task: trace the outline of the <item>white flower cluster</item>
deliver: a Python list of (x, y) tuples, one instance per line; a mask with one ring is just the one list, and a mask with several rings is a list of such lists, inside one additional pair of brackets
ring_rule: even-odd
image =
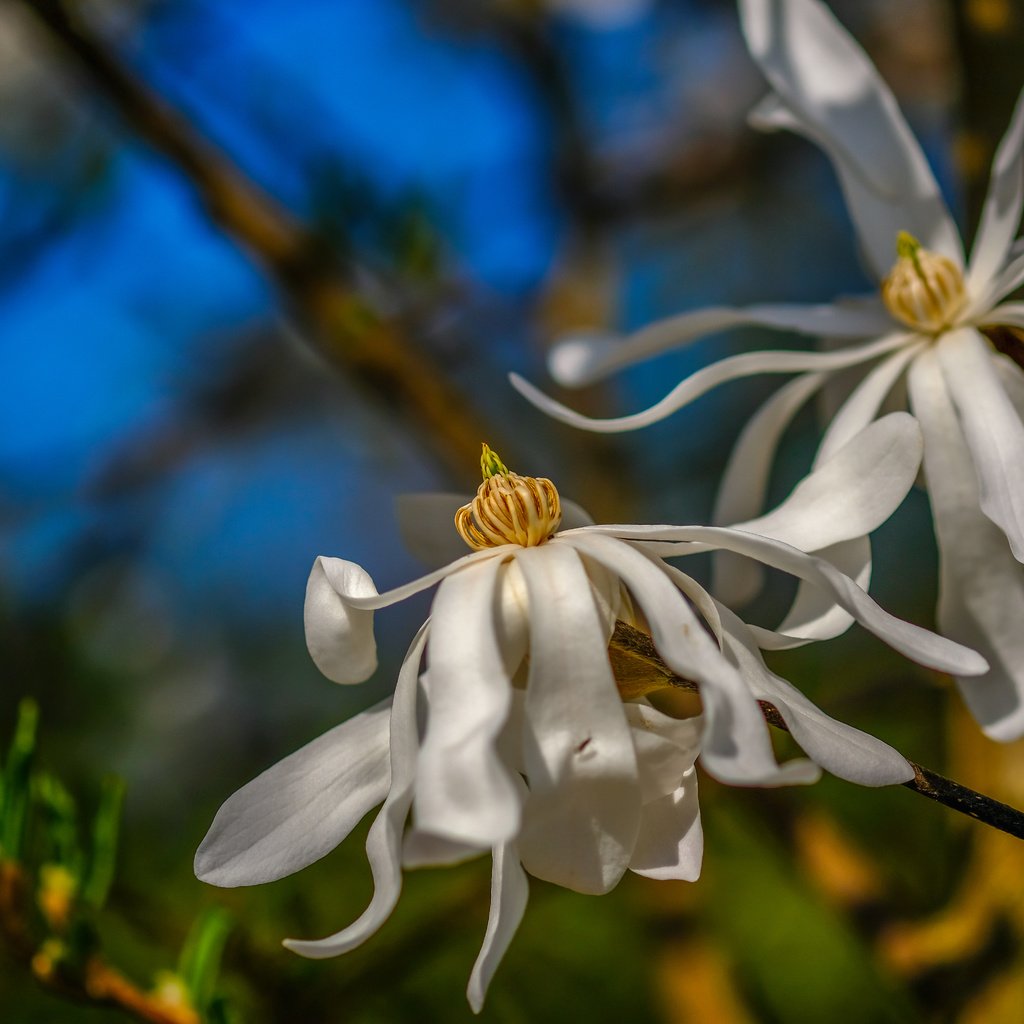
[[(381, 595), (361, 566), (336, 558), (318, 558), (308, 584), (305, 613), (307, 644), (322, 673), (340, 684), (360, 683), (377, 668), (372, 612), (436, 585), (431, 612), (407, 651), (393, 697), (335, 728), (263, 773), (224, 803), (196, 857), (197, 876), (221, 887), (257, 884), (291, 874), (331, 851), (372, 808), (380, 806), (366, 844), (376, 892), (361, 918), (331, 937), (285, 943), (306, 957), (329, 957), (356, 947), (382, 924), (399, 898), (403, 868), (455, 862), (490, 851), (493, 861), (490, 919), (467, 994), (475, 1011), (525, 909), (528, 874), (585, 893), (607, 893), (628, 870), (655, 878), (697, 879), (703, 850), (694, 762), (723, 783), (766, 786), (814, 782), (821, 770), (872, 787), (907, 781), (913, 770), (897, 750), (831, 718), (766, 666), (761, 653), (836, 637), (856, 621), (920, 664), (954, 674), (986, 732), (1003, 740), (1024, 734), (1024, 435), (1024, 379), (1017, 365), (993, 350), (981, 327), (1024, 324), (1024, 305), (1003, 300), (1024, 281), (1024, 255), (1013, 245), (1024, 198), (1024, 104), (999, 150), (978, 236), (966, 269), (960, 239), (917, 143), (869, 60), (818, 0), (740, 0), (742, 30), (773, 91), (754, 113), (755, 125), (799, 131), (825, 149), (840, 176), (862, 248), (881, 285), (876, 296), (829, 305), (701, 309), (646, 328), (627, 339), (569, 338), (554, 351), (551, 370), (561, 383), (579, 385), (710, 331), (746, 323), (801, 331), (829, 339), (823, 352), (752, 352), (703, 368), (642, 414), (599, 422), (581, 417), (517, 378), (518, 389), (549, 414), (590, 430), (623, 431), (658, 421), (722, 382), (756, 373), (797, 374), (750, 419), (725, 470), (714, 526), (595, 525), (548, 481), (513, 474), (484, 446), (483, 483), (472, 503), (441, 494), (408, 499), (399, 510), (408, 544), (438, 569), (414, 582)], [(941, 625), (949, 640), (888, 615), (865, 592), (872, 568), (868, 535), (893, 513), (920, 474), (922, 454), (942, 553)], [(796, 412), (838, 372), (862, 370), (826, 431), (811, 472), (779, 507), (762, 515), (766, 482), (779, 437)], [(607, 646), (619, 620), (645, 630), (669, 669), (699, 687), (702, 715), (678, 720), (615, 678)], [(747, 623), (733, 611), (757, 590), (764, 565), (797, 577), (797, 598), (777, 630)], [(773, 705), (808, 758), (777, 763), (759, 701)], [(705, 551), (714, 553), (715, 580), (710, 593), (674, 563)], [(910, 412), (879, 413), (904, 377)]]

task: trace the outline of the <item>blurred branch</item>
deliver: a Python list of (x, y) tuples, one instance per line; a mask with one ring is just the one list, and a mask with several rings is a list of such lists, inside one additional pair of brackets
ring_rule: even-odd
[[(941, 804), (1018, 838), (1024, 839), (1024, 813), (1016, 809), (959, 784), (907, 759), (915, 774), (904, 786)], [(675, 674), (662, 660), (649, 635), (622, 621), (618, 621), (611, 640), (610, 653), (617, 680), (624, 668), (629, 678), (632, 691), (639, 691), (642, 678), (647, 680), (646, 692), (671, 685), (692, 692), (699, 692), (698, 684)], [(789, 731), (778, 710), (768, 701), (759, 701), (765, 720), (777, 728)]]
[(178, 166), (191, 183), (211, 218), (261, 262), (330, 362), (351, 375), (392, 412), (404, 419), (454, 480), (467, 481), (472, 462), (465, 454), (483, 439), (498, 436), (423, 352), (409, 340), (401, 326), (378, 313), (359, 293), (351, 280), (354, 268), (343, 266), (323, 240), (250, 180), (224, 153), (198, 134), (191, 124), (135, 76), (108, 41), (92, 28), (80, 6), (67, 0), (11, 0), (30, 12), (53, 40), (74, 57), (89, 81), (134, 131)]

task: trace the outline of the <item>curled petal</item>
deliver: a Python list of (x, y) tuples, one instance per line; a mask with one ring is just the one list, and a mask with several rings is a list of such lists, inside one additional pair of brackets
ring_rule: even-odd
[(867, 362), (903, 346), (909, 338), (903, 331), (832, 352), (758, 351), (739, 354), (704, 367), (680, 383), (662, 399), (646, 410), (632, 415), (602, 420), (588, 418), (555, 401), (518, 375), (510, 374), (510, 382), (524, 397), (543, 412), (567, 424), (599, 433), (616, 433), (640, 428), (662, 420), (700, 397), (708, 391), (728, 381), (766, 373), (779, 374), (839, 370)]
[(334, 682), (347, 684), (363, 682), (374, 672), (377, 666), (376, 646), (373, 633), (373, 612), (351, 606), (350, 598), (376, 595), (377, 591), (369, 574), (354, 562), (321, 556), (315, 560), (307, 585), (304, 612), (306, 642), (313, 660), (322, 673)]
[(528, 898), (528, 878), (520, 863), (518, 852), (514, 843), (506, 843), (494, 849), (490, 898), (490, 910), (483, 944), (472, 971), (467, 991), (467, 998), (474, 1013), (480, 1013), (493, 974), (508, 948), (524, 914)]
[(637, 761), (642, 802), (649, 803), (675, 791), (684, 775), (691, 769), (700, 750), (700, 738), (703, 724), (700, 716), (677, 720), (644, 703), (627, 703), (624, 708), (632, 729)]
[(570, 336), (558, 342), (552, 349), (548, 359), (549, 372), (555, 381), (566, 387), (580, 387), (607, 376), (616, 370), (681, 346), (707, 335), (738, 326), (758, 326), (819, 336), (859, 338), (882, 334), (892, 329), (892, 319), (877, 300), (874, 304), (842, 305), (756, 305), (744, 308), (712, 307), (679, 314), (648, 325), (624, 337), (612, 335), (584, 335)]
[(223, 887), (259, 884), (285, 877), (315, 862), (340, 844), (364, 815), (386, 797), (390, 782), (388, 741), (391, 704), (391, 697), (336, 727), (277, 763), (238, 791), (221, 806), (195, 857), (195, 874), (200, 880)]
[(829, 717), (789, 683), (769, 671), (762, 658), (752, 633), (741, 620), (725, 607), (719, 607), (725, 632), (724, 639), (725, 650), (758, 699), (767, 701), (776, 707), (796, 741), (815, 763), (841, 778), (866, 786), (878, 786), (902, 783), (914, 777), (913, 770), (905, 758), (886, 743)]
[(374, 892), (370, 904), (361, 916), (345, 929), (321, 940), (285, 940), (284, 946), (299, 954), (316, 960), (339, 955), (358, 946), (378, 930), (396, 905), (402, 886), (402, 834), (411, 804), (418, 745), (416, 708), (419, 668), (427, 638), (427, 627), (423, 626), (417, 634), (407, 654), (397, 681), (390, 724), (390, 750), (391, 784), (385, 801), (368, 833), (366, 848), (374, 883)]

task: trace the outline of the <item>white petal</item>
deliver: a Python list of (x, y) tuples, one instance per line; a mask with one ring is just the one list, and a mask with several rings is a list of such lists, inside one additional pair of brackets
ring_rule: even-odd
[(972, 455), (980, 487), (981, 507), (987, 516), (1003, 530), (1018, 561), (1024, 560), (1024, 427), (1002, 385), (990, 347), (974, 329), (963, 329), (944, 336), (935, 347), (949, 393), (958, 411), (965, 439)]
[(915, 481), (921, 461), (922, 443), (920, 428), (908, 413), (893, 413), (868, 426), (800, 482), (782, 504), (760, 518), (735, 525), (735, 529), (776, 539), (805, 551), (814, 551), (868, 534), (887, 520), (903, 500)]
[[(400, 535), (407, 550), (431, 569), (439, 568), (466, 555), (468, 547), (454, 528), (455, 511), (471, 501), (471, 495), (446, 493), (413, 493), (398, 496), (396, 500), (396, 515)], [(592, 524), (593, 520), (581, 506), (567, 498), (561, 497), (562, 518), (561, 529), (570, 529)]]
[[(1024, 302), (1009, 302), (996, 306), (984, 319), (985, 323), (1011, 326), (1024, 327)], [(1024, 258), (1020, 260), (1021, 280), (1018, 284), (1024, 282)]]
[(644, 806), (639, 835), (630, 868), (634, 873), (657, 879), (696, 881), (700, 874), (703, 851), (703, 838), (698, 799), (696, 770), (691, 769), (675, 791)]
[[(801, 579), (793, 603), (777, 630), (772, 631), (751, 627), (756, 632), (759, 648), (772, 650), (789, 649), (813, 641), (831, 639), (844, 633), (854, 622), (853, 616), (835, 602), (828, 593)], [(854, 580), (861, 589), (868, 591), (872, 570), (871, 544), (867, 537), (856, 537), (816, 552), (817, 556), (826, 560), (847, 576)]]
[(756, 305), (748, 307), (711, 307), (683, 313), (649, 324), (626, 336), (595, 334), (570, 336), (556, 342), (548, 357), (548, 369), (553, 379), (564, 387), (580, 387), (600, 379), (625, 366), (641, 361), (708, 335), (739, 326), (757, 326), (821, 336), (861, 338), (882, 334), (892, 329), (892, 318), (878, 302), (871, 305)]
[(815, 456), (814, 469), (824, 463), (876, 418), (881, 407), (913, 358), (923, 350), (927, 342), (908, 345), (881, 362), (869, 372), (839, 408), (832, 419)]
[(1000, 353), (995, 353), (993, 357), (1002, 383), (1013, 406), (1020, 418), (1024, 421), (1024, 369), (1010, 357)]
[(976, 647), (989, 661), (992, 671), (979, 678), (957, 678), (958, 685), (973, 715), (991, 738), (1007, 741), (1024, 735), (1024, 574), (1024, 568), (1013, 558), (1002, 532), (982, 514), (968, 450), (937, 358), (930, 352), (913, 365), (909, 379), (912, 404), (925, 433), (925, 472), (932, 503), (940, 556), (940, 595), (938, 617), (940, 628), (951, 637)]
[(427, 636), (427, 626), (420, 629), (407, 654), (397, 681), (391, 718), (390, 740), (391, 785), (387, 797), (368, 834), (366, 848), (374, 883), (374, 892), (370, 904), (358, 919), (340, 932), (320, 940), (285, 940), (284, 946), (299, 954), (316, 960), (339, 955), (359, 945), (379, 929), (396, 905), (402, 886), (401, 846), (403, 829), (410, 809), (418, 744), (416, 707), (419, 669)]
[(314, 662), (323, 674), (335, 682), (348, 684), (362, 682), (374, 672), (377, 666), (376, 646), (373, 633), (373, 612), (352, 607), (348, 597), (377, 595), (377, 591), (369, 574), (356, 564), (342, 559), (320, 556), (315, 561), (307, 584), (304, 612), (306, 642)]
[(706, 770), (722, 782), (744, 785), (776, 785), (811, 782), (817, 778), (817, 770), (807, 762), (792, 762), (779, 767), (773, 753), (766, 724), (758, 706), (746, 686), (660, 567), (641, 551), (596, 532), (582, 531), (572, 535), (574, 546), (616, 571), (630, 590), (650, 624), (655, 645), (669, 667), (680, 675), (698, 682), (704, 710), (704, 728), (701, 759)]
[(493, 974), (508, 948), (524, 914), (528, 899), (528, 878), (521, 865), (515, 844), (510, 843), (494, 848), (489, 915), (483, 944), (472, 971), (467, 991), (467, 998), (474, 1013), (480, 1013)]
[(428, 650), (430, 710), (418, 763), (414, 805), (417, 830), (489, 849), (518, 834), (521, 804), (509, 772), (498, 756), (496, 742), (508, 716), (512, 690), (496, 637), (495, 610), (500, 561), (493, 559), (455, 573), (443, 581), (431, 608), (431, 629)]
[(847, 347), (833, 352), (757, 351), (739, 354), (702, 368), (680, 383), (662, 399), (646, 410), (632, 415), (602, 420), (588, 418), (555, 401), (518, 375), (510, 374), (510, 383), (529, 401), (546, 414), (570, 425), (600, 433), (617, 433), (646, 426), (665, 418), (719, 385), (731, 380), (767, 373), (777, 374), (837, 370), (867, 362), (902, 346), (909, 338), (905, 332), (878, 338), (864, 344)]
[(386, 797), (390, 783), (389, 744), (390, 698), (336, 727), (277, 763), (239, 790), (222, 805), (195, 856), (195, 873), (200, 880), (223, 887), (259, 884), (285, 877), (315, 862), (340, 844), (363, 816)]
[(1002, 267), (1019, 226), (1024, 195), (1024, 92), (1018, 100), (1007, 131), (998, 148), (994, 159), (990, 183), (971, 255), (968, 277), (968, 289), (973, 293), (984, 287)]
[(896, 650), (926, 666), (956, 674), (979, 675), (988, 670), (984, 659), (977, 653), (888, 614), (850, 579), (825, 560), (806, 554), (778, 541), (737, 530), (716, 527), (684, 526), (597, 525), (565, 536), (573, 539), (593, 534), (610, 534), (623, 539), (693, 542), (693, 548), (681, 547), (677, 555), (722, 548), (746, 555), (823, 588), (858, 621)]
[(627, 717), (631, 726), (638, 767), (641, 797), (645, 804), (674, 792), (684, 775), (691, 769), (700, 751), (700, 740), (703, 724), (700, 716), (677, 720), (659, 711), (647, 703), (633, 702), (624, 705)]
[(531, 644), (524, 730), (524, 765), (530, 793), (524, 812), (520, 851), (523, 865), (530, 874), (580, 892), (599, 893), (612, 889), (628, 865), (639, 824), (639, 785), (631, 733), (608, 660), (605, 632), (580, 557), (567, 545), (549, 543), (540, 547), (520, 549), (517, 559), (530, 594)]
[(915, 775), (907, 760), (888, 744), (829, 717), (789, 683), (769, 671), (746, 624), (726, 608), (720, 607), (725, 634), (725, 648), (758, 699), (766, 700), (776, 707), (797, 743), (819, 765), (837, 776), (862, 785), (877, 786), (903, 783)]
[[(825, 5), (815, 0), (740, 0), (741, 23), (750, 51), (778, 96), (779, 103), (799, 125), (801, 130), (825, 149), (840, 176), (864, 248), (875, 271), (882, 277), (895, 261), (896, 232), (910, 230), (927, 248), (943, 253), (962, 266), (963, 256), (959, 235), (922, 152), (902, 116), (892, 94), (858, 44), (845, 31)], [(783, 120), (776, 114), (774, 125)]]
[(478, 856), (484, 851), (480, 846), (420, 831), (414, 825), (405, 832), (402, 848), (402, 865), (405, 870), (427, 867), (450, 866), (462, 863)]
[[(764, 403), (745, 425), (729, 457), (716, 498), (712, 519), (714, 525), (728, 525), (753, 518), (763, 509), (772, 466), (779, 441), (795, 415), (821, 386), (825, 378), (823, 374), (803, 374), (781, 387)], [(746, 604), (762, 587), (763, 573), (757, 564), (719, 551), (712, 558), (712, 588), (728, 605)]]

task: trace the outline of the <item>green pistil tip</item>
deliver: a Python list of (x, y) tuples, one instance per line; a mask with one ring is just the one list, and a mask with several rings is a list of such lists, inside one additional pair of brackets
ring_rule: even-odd
[(498, 455), (486, 443), (482, 443), (482, 452), (480, 461), (482, 476), (485, 481), (496, 475), (508, 475), (509, 471)]
[(921, 248), (921, 243), (912, 235), (908, 232), (904, 231), (900, 231), (897, 236), (896, 248), (897, 254), (900, 258), (906, 258), (915, 259)]

